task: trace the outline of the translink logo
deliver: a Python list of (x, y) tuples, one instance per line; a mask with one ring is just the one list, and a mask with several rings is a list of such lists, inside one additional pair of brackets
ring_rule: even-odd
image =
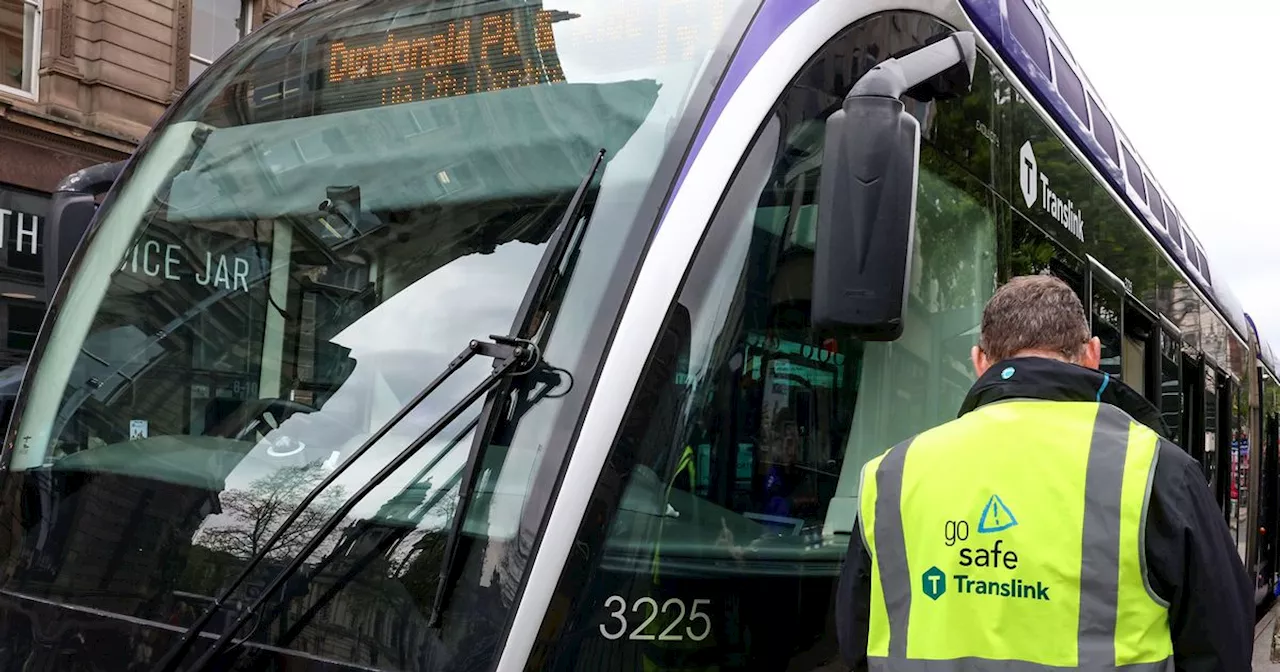
[(1083, 216), (1071, 200), (1062, 198), (1050, 188), (1050, 177), (1039, 170), (1038, 163), (1031, 143), (1028, 139), (1021, 147), (1019, 159), (1019, 183), (1026, 207), (1031, 208), (1039, 202), (1042, 209), (1047, 212), (1074, 236), (1083, 241)]
[(1031, 144), (1029, 140), (1021, 146), (1019, 166), (1021, 191), (1027, 208), (1035, 205), (1038, 199), (1039, 191), (1039, 178), (1037, 161)]
[(923, 591), (931, 599), (936, 600), (946, 592), (946, 574), (934, 565), (922, 575)]
[(956, 575), (952, 577), (956, 580), (958, 592), (964, 594), (972, 594), (1015, 599), (1027, 599), (1043, 601), (1049, 601), (1049, 586), (1045, 586), (1042, 582), (1036, 581), (1034, 585), (1017, 578), (1005, 581), (977, 580), (972, 579), (967, 575)]

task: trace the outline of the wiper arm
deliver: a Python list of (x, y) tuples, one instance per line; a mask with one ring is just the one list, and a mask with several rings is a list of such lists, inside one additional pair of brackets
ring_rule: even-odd
[[(568, 204), (566, 211), (551, 240), (513, 322), (511, 333), (532, 340), (542, 325), (543, 312), (557, 292), (566, 273), (565, 263), (577, 249), (585, 235), (585, 225), (579, 230), (578, 223), (582, 216), (590, 186), (603, 161), (606, 149), (599, 149), (589, 170)], [(473, 491), (477, 466), (495, 432), (508, 396), (506, 386), (501, 393), (490, 397), (484, 408), (460, 482), (458, 498), (442, 557), (439, 578), (428, 627), (439, 627), (446, 602), (451, 590), (461, 532)]]
[[(332, 514), (307, 544), (243, 613), (194, 664), (191, 672), (203, 672), (226, 647), (230, 641), (341, 522), (355, 505), (477, 399), (492, 388), (500, 387), (497, 393), (489, 395), (478, 421), (480, 429), (476, 434), (459, 485), (459, 497), (442, 560), (441, 576), (434, 602), (431, 625), (439, 625), (441, 611), (446, 601), (462, 525), (471, 496), (476, 468), (494, 432), (509, 390), (509, 378), (503, 378), (517, 363), (526, 363), (528, 367), (515, 375), (524, 375), (539, 367), (540, 356), (533, 340), (541, 325), (542, 311), (560, 288), (565, 262), (577, 248), (585, 234), (577, 225), (582, 216), (590, 187), (603, 161), (606, 151), (600, 148), (583, 180), (569, 202), (564, 215), (549, 243), (513, 322), (511, 337), (493, 337), (497, 343), (516, 349), (495, 363), (495, 371), (421, 436), (399, 454)], [(233, 585), (184, 636), (179, 653), (167, 655), (160, 669), (166, 672), (189, 650), (192, 635), (212, 618), (212, 612), (229, 598)], [(285, 530), (336, 476), (336, 472), (309, 493), (253, 560), (255, 566)], [(453, 365), (378, 432), (383, 435), (462, 364)], [(375, 440), (369, 440), (340, 466), (339, 470), (353, 463)], [(245, 580), (251, 568), (247, 567), (236, 580), (236, 586)]]
[[(342, 575), (328, 584), (323, 593), (290, 626), (284, 634), (272, 643), (277, 647), (286, 647), (296, 639), (317, 615), (334, 598), (374, 560), (406, 537), (450, 490), (461, 480), (461, 470), (436, 489), (436, 494), (419, 504), (407, 521), (407, 526), (390, 534), (360, 557), (353, 561)], [(531, 385), (541, 384), (539, 389), (532, 395), (518, 399), (511, 413), (517, 419), (544, 398), (560, 398), (573, 386), (573, 377), (568, 371), (541, 365), (537, 370), (524, 378)], [(481, 418), (477, 416), (455, 436), (441, 453), (418, 472), (410, 483), (416, 485), (467, 435), (475, 428)], [(311, 579), (319, 575), (328, 565), (336, 560), (339, 549), (335, 549), (311, 574)], [(244, 669), (257, 669), (256, 661), (267, 651), (260, 649), (250, 654), (244, 665)], [(560, 386), (564, 379), (569, 380), (565, 391), (553, 395), (552, 391)], [(276, 612), (283, 612), (288, 602), (276, 608)], [(275, 619), (274, 615), (264, 621), (268, 623)], [(365, 529), (376, 527), (372, 522)]]
[[(295, 522), (323, 491), (456, 372), (476, 355), (489, 356), (499, 361), (493, 372), (442, 417), (392, 463), (397, 467), (411, 456), (417, 447), (429, 441), (474, 402), (520, 365), (526, 366), (522, 374), (533, 368), (538, 358), (536, 347), (504, 337), (494, 337), (494, 343), (473, 341), (433, 380), (306, 495), (231, 583), (183, 634), (180, 640), (167, 652), (154, 669), (163, 672), (172, 672), (188, 652), (195, 638), (252, 573)], [(288, 570), (280, 573), (272, 584), (218, 641), (210, 653), (219, 648), (240, 629), (261, 604), (310, 554), (329, 531), (322, 529), (296, 557)], [(338, 511), (343, 516), (370, 490), (393, 471), (390, 464), (375, 479), (361, 488), (356, 497), (350, 498)], [(207, 653), (194, 669), (200, 669), (209, 657)]]

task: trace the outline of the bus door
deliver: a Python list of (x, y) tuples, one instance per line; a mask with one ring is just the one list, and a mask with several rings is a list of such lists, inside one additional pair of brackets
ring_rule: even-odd
[(1224, 396), (1225, 448), (1230, 454), (1231, 475), (1230, 494), (1231, 525), (1237, 542), (1237, 547), (1243, 563), (1255, 577), (1257, 550), (1255, 528), (1251, 522), (1257, 511), (1251, 509), (1253, 494), (1250, 482), (1250, 472), (1252, 465), (1253, 436), (1249, 424), (1248, 384), (1233, 373), (1225, 379), (1227, 392)]
[(1122, 366), (1124, 382), (1142, 395), (1158, 408), (1161, 402), (1160, 330), (1157, 315), (1141, 304), (1132, 294), (1126, 294), (1123, 315)]
[(1204, 404), (1202, 408), (1205, 455), (1203, 463), (1209, 467), (1209, 485), (1226, 519), (1230, 522), (1232, 513), (1231, 460), (1229, 439), (1231, 410), (1229, 382), (1213, 360), (1205, 356), (1203, 374)]
[(1243, 437), (1236, 413), (1236, 401), (1240, 396), (1240, 383), (1227, 372), (1217, 370), (1217, 394), (1216, 437), (1222, 486), (1222, 508), (1226, 513), (1226, 522), (1231, 528), (1231, 537), (1239, 544), (1241, 561), (1248, 565), (1244, 558), (1244, 547), (1248, 534), (1240, 534), (1240, 521), (1242, 517), (1245, 497), (1248, 493), (1240, 476), (1244, 470), (1244, 461), (1249, 459), (1240, 449), (1239, 439)]
[(1157, 403), (1169, 433), (1169, 438), (1188, 450), (1185, 440), (1185, 422), (1183, 416), (1183, 410), (1186, 404), (1184, 395), (1182, 362), (1183, 354), (1183, 340), (1180, 330), (1164, 316), (1160, 316), (1159, 345), (1159, 399)]
[(1123, 322), (1125, 287), (1122, 281), (1093, 257), (1089, 256), (1088, 296), (1092, 333), (1101, 340), (1101, 353), (1100, 370), (1122, 380), (1137, 390), (1142, 390), (1142, 380), (1135, 383), (1126, 379), (1123, 363), (1124, 343), (1124, 326)]
[(1280, 457), (1276, 449), (1280, 443), (1280, 417), (1271, 412), (1265, 388), (1262, 395), (1264, 412), (1262, 420), (1263, 440), (1259, 442), (1260, 460), (1259, 496), (1255, 499), (1260, 507), (1258, 519), (1259, 537), (1259, 560), (1258, 575), (1261, 581), (1274, 582), (1277, 566), (1277, 533), (1280, 528), (1280, 509), (1276, 500), (1276, 491), (1280, 475), (1277, 468)]
[(1205, 389), (1204, 385), (1205, 375), (1204, 363), (1202, 357), (1184, 351), (1181, 357), (1183, 401), (1185, 411), (1182, 416), (1181, 440), (1180, 446), (1200, 463), (1206, 480), (1211, 483), (1213, 474), (1212, 463), (1206, 456), (1205, 433)]

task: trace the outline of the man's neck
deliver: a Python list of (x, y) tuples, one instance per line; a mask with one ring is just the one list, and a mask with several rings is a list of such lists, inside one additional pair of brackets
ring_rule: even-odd
[(1044, 350), (1028, 349), (1017, 352), (1005, 359), (1013, 359), (1031, 357), (1050, 359), (1064, 363), (1077, 364), (1079, 363), (1070, 360), (1061, 355), (1061, 353)]

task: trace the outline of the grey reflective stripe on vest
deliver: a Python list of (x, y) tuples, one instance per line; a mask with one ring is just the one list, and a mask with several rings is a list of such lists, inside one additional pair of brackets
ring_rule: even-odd
[[(1086, 472), (1081, 571), (1078, 658), (1080, 669), (1114, 670), (1120, 543), (1120, 503), (1130, 424), (1129, 418), (1115, 407), (1101, 403), (1095, 422)], [(917, 671), (992, 670), (1012, 672), (1067, 669), (1017, 661), (966, 659), (932, 661), (907, 659), (907, 640), (912, 594), (911, 574), (907, 565), (905, 535), (900, 514), (905, 459), (911, 440), (892, 448), (881, 462), (876, 472), (877, 496), (875, 504), (875, 556), (886, 607), (889, 630), (888, 657), (870, 658), (871, 670)], [(1119, 668), (1144, 672), (1166, 669), (1170, 661)]]
[[(877, 657), (868, 657), (868, 672), (1055, 672), (1082, 669), (1097, 669), (1084, 666), (1080, 668), (1052, 666), (1020, 661), (963, 658), (943, 660), (912, 660)], [(1175, 668), (1172, 658), (1160, 662), (1125, 665), (1117, 668), (1109, 667), (1104, 669), (1114, 669), (1120, 672), (1173, 672)]]
[(910, 613), (912, 586), (907, 564), (904, 532), (901, 516), (901, 502), (905, 456), (912, 439), (892, 448), (882, 460), (876, 474), (877, 494), (875, 505), (875, 552), (886, 606), (890, 632), (888, 650), (890, 658), (906, 658), (907, 636)]
[(1107, 669), (1115, 665), (1115, 637), (1118, 606), (1121, 496), (1130, 425), (1130, 419), (1117, 408), (1102, 403), (1095, 422), (1086, 474), (1078, 637), (1079, 665), (1086, 669)]

